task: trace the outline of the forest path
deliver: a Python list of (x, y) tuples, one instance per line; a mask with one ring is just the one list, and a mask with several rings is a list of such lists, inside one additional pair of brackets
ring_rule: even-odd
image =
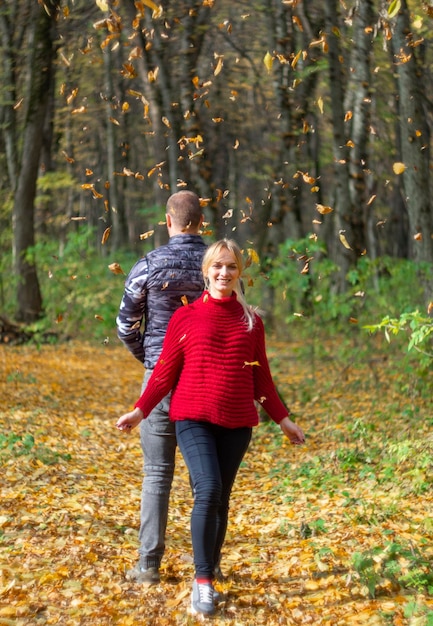
[[(277, 385), (308, 436), (305, 447), (291, 446), (272, 422), (259, 424), (235, 485), (222, 568), (228, 579), (218, 586), (225, 596), (212, 623), (228, 625), (410, 625), (432, 624), (433, 606), (432, 405), (433, 400), (411, 390), (399, 356), (371, 351), (340, 360), (341, 346), (322, 345), (309, 355), (306, 346), (270, 341), (267, 349)], [(0, 347), (0, 457), (2, 476), (0, 519), (0, 623), (21, 626), (40, 624), (91, 625), (157, 625), (194, 624), (197, 620), (187, 613), (193, 571), (189, 527), (191, 498), (185, 465), (179, 455), (172, 495), (166, 553), (161, 584), (147, 589), (126, 581), (124, 572), (136, 561), (142, 464), (138, 433), (124, 434), (115, 429), (116, 418), (131, 407), (139, 394), (143, 368), (120, 346), (71, 342), (54, 346)]]

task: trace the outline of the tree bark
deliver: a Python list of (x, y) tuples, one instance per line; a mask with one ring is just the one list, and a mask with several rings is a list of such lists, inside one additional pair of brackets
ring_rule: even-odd
[[(411, 30), (409, 12), (406, 0), (402, 0), (401, 8), (393, 26), (391, 43), (394, 56), (395, 70), (398, 76), (401, 155), (405, 168), (403, 175), (403, 185), (409, 221), (409, 244), (412, 258), (419, 263), (431, 264), (433, 260), (433, 219), (429, 185), (430, 137), (423, 97), (423, 80), (421, 66), (417, 60), (416, 51)], [(433, 282), (430, 277), (429, 283), (431, 289)]]
[[(13, 217), (13, 247), (15, 272), (17, 279), (17, 319), (29, 323), (39, 318), (42, 313), (42, 300), (36, 268), (36, 261), (29, 252), (35, 242), (34, 205), (40, 157), (43, 139), (44, 125), (52, 77), (54, 48), (53, 30), (58, 6), (58, 0), (46, 0), (43, 6), (36, 3), (29, 3), (30, 18), (28, 26), (26, 47), (29, 51), (26, 68), (27, 88), (24, 97), (26, 107), (22, 136), (22, 151), (15, 164), (12, 153), (9, 171), (15, 177), (11, 184), (14, 190)], [(10, 131), (17, 133), (17, 126), (14, 119)], [(12, 103), (8, 114), (13, 115)], [(12, 85), (16, 89), (16, 76)]]
[[(339, 15), (337, 0), (330, 0), (325, 3), (326, 19), (326, 34), (328, 45), (330, 91), (332, 95), (332, 116), (334, 169), (335, 175), (334, 204), (334, 217), (335, 237), (330, 252), (333, 259), (339, 267), (339, 273), (336, 288), (338, 292), (344, 292), (346, 285), (346, 277), (348, 269), (355, 261), (355, 254), (352, 247), (353, 240), (352, 215), (353, 208), (349, 182), (350, 178), (350, 154), (345, 132), (345, 114), (344, 105), (346, 86), (346, 78), (344, 74), (343, 55), (339, 40)], [(342, 235), (351, 247), (347, 248), (341, 241)]]

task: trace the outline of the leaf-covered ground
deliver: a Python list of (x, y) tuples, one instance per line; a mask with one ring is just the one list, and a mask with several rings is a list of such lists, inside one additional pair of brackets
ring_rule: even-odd
[[(228, 625), (424, 625), (433, 623), (432, 400), (412, 372), (403, 370), (401, 355), (392, 356), (365, 345), (347, 346), (317, 343), (310, 346), (269, 343), (269, 351), (278, 386), (308, 436), (305, 447), (291, 447), (273, 424), (262, 423), (257, 429), (233, 492), (230, 524), (222, 564), (227, 579), (218, 586), (224, 596), (212, 623)], [(160, 585), (148, 589), (126, 581), (124, 572), (135, 562), (142, 463), (137, 431), (127, 436), (113, 428), (117, 417), (132, 405), (141, 385), (142, 368), (121, 346), (74, 344), (37, 347), (0, 347), (0, 459), (2, 471), (0, 521), (0, 624), (155, 625), (195, 624), (196, 620), (188, 612), (192, 573), (189, 519), (191, 500), (184, 464), (179, 456), (172, 497), (166, 555)]]

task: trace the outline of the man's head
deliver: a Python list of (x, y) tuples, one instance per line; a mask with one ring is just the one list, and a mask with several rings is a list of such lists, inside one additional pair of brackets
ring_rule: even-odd
[(194, 192), (186, 190), (181, 190), (170, 196), (167, 202), (166, 209), (167, 228), (170, 236), (178, 234), (197, 234), (203, 221), (203, 216), (199, 198)]

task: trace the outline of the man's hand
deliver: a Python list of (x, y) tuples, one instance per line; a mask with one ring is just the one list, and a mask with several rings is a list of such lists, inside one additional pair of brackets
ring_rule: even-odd
[(285, 417), (279, 424), (283, 433), (286, 435), (292, 444), (299, 445), (305, 443), (305, 437), (302, 429), (289, 419), (289, 417)]
[(119, 419), (116, 424), (116, 428), (122, 431), (130, 431), (139, 424), (142, 420), (144, 416), (143, 412), (139, 408), (135, 408), (134, 410), (123, 415)]

